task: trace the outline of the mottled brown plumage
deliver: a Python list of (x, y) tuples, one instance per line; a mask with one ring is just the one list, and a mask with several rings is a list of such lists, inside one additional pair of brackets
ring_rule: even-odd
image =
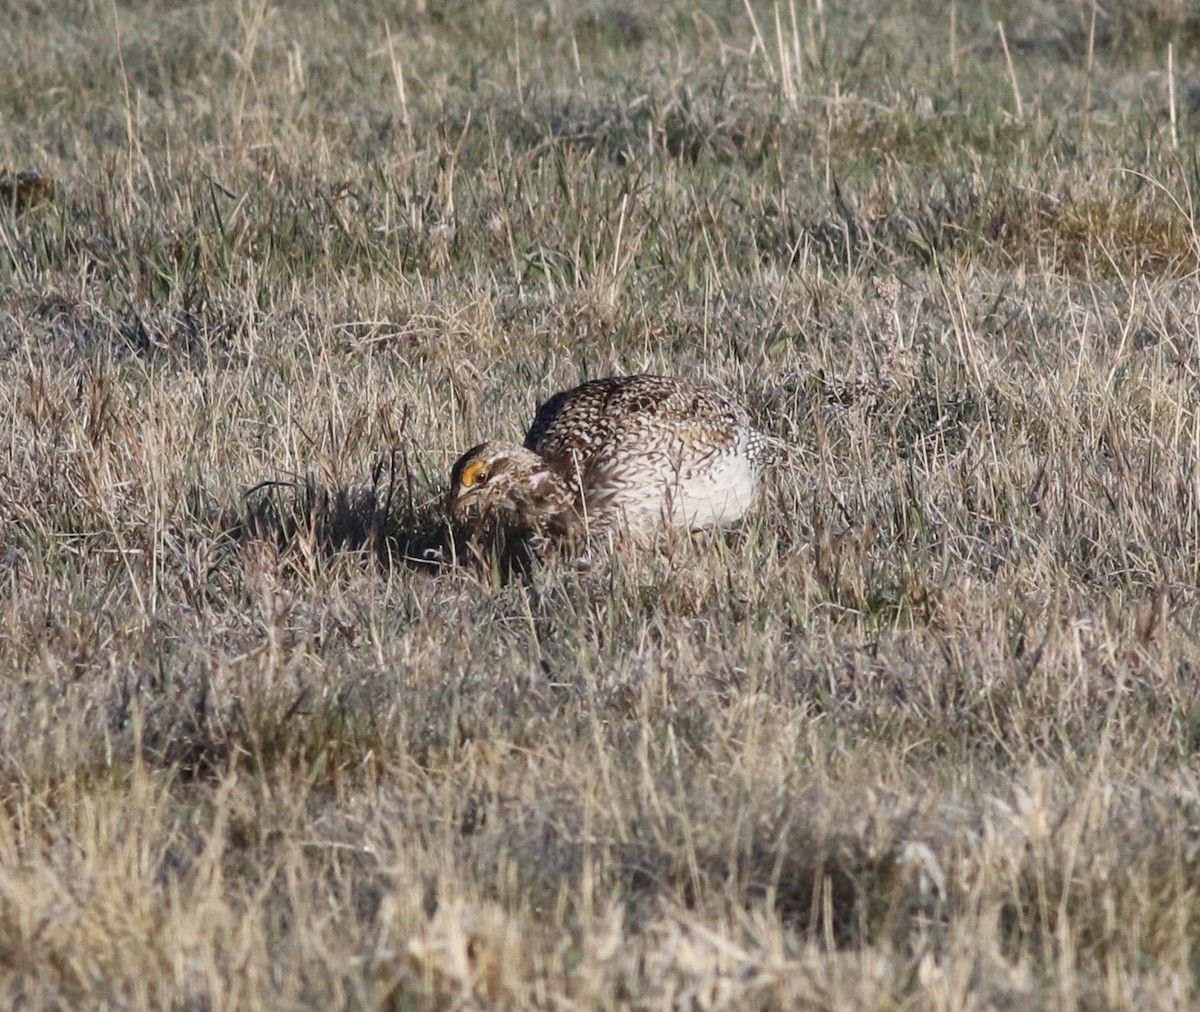
[(494, 514), (517, 526), (542, 535), (573, 535), (600, 530), (634, 534), (664, 526), (692, 529), (730, 523), (742, 517), (752, 504), (767, 445), (743, 408), (710, 388), (668, 377), (637, 375), (594, 380), (554, 396), (540, 406), (522, 445), (492, 442), (473, 447), (457, 461), (451, 473), (450, 511), (461, 518), (476, 510), (483, 518)]
[(575, 491), (536, 453), (513, 444), (493, 442), (480, 444), (465, 453), (455, 464), (451, 476), (451, 488), (448, 505), (451, 514), (463, 520), (474, 510), (482, 521), (495, 514), (505, 521), (540, 535), (562, 535), (572, 533), (577, 526)]

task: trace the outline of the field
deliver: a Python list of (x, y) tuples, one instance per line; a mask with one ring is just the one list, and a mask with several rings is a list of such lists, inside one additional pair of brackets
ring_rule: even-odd
[[(900, 2), (371, 0), (359, 4), (36, 0), (5, 4), (0, 62), (0, 1006), (25, 1009), (757, 1009), (1176, 1009), (1200, 1006), (1200, 162), (1200, 14), (1191, 0)], [(450, 462), (482, 437), (519, 438), (538, 400), (587, 377), (642, 371), (673, 373), (727, 389), (787, 448), (747, 523), (577, 563), (464, 556), (443, 508)]]

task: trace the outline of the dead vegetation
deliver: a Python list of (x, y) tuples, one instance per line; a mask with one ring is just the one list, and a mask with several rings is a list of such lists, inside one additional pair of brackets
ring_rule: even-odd
[[(0, 995), (15, 1008), (1169, 1009), (1195, 1005), (1198, 864), (1200, 456), (1193, 12), (1185, 3), (1045, 6), (1018, 0), (991, 6), (738, 4), (650, 11), (612, 3), (533, 10), (501, 3), (275, 9), (259, 3), (12, 10), (0, 41), (0, 285)], [(469, 552), (442, 507), (449, 462), (482, 435), (519, 436), (538, 398), (588, 377), (644, 370), (715, 380), (744, 400), (765, 430), (791, 444), (753, 518), (739, 529), (575, 565)]]

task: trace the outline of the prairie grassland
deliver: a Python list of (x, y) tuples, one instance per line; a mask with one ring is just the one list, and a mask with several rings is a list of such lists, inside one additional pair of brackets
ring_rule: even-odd
[[(1200, 419), (1200, 237), (1197, 233), (1200, 16), (1188, 0), (832, 3), (431, 0), (347, 4), (36, 2), (6, 5), (0, 43), (0, 518), (0, 1005), (30, 1009), (1173, 1009), (1200, 1004)], [(519, 437), (538, 399), (588, 376), (655, 370), (715, 382), (792, 448), (741, 529), (578, 566), (430, 565), (425, 549), (451, 543), (441, 499), (449, 462), (482, 436)]]

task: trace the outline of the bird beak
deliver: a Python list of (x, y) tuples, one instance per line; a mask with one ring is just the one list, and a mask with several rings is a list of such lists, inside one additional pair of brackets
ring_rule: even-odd
[(455, 485), (451, 488), (447, 501), (447, 509), (451, 516), (460, 521), (465, 521), (470, 513), (474, 497), (472, 490)]

